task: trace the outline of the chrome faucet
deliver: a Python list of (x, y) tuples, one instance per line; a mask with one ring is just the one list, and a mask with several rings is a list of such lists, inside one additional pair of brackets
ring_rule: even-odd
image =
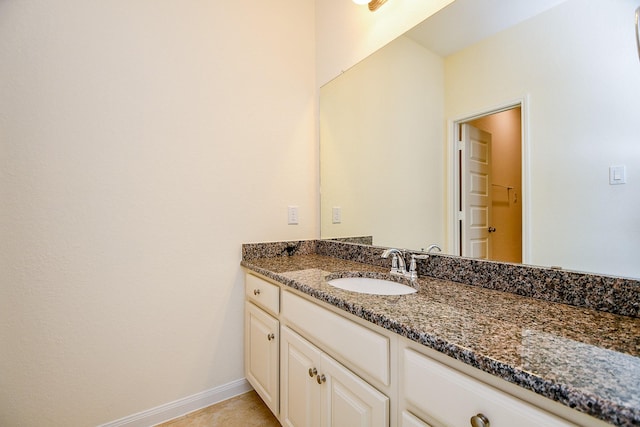
[(390, 274), (408, 278), (412, 281), (415, 281), (418, 277), (416, 259), (427, 259), (429, 255), (427, 254), (411, 254), (411, 259), (409, 269), (407, 269), (405, 258), (405, 252), (397, 249), (392, 248), (384, 251), (381, 256), (383, 258), (387, 258), (392, 254), (392, 264)]
[(406, 262), (405, 261), (403, 252), (397, 249), (391, 248), (384, 251), (381, 256), (383, 258), (387, 258), (391, 255), (393, 255), (392, 260), (392, 264), (390, 274), (394, 275), (407, 276)]
[(426, 253), (418, 254), (412, 253), (408, 270), (405, 258), (405, 252), (398, 249), (392, 248), (384, 250), (380, 257), (387, 259), (392, 254), (392, 262), (390, 274), (409, 278), (411, 281), (415, 281), (418, 277), (417, 266), (417, 259), (424, 260), (429, 258), (431, 252), (434, 250), (441, 252), (441, 248), (437, 244), (432, 244), (427, 249)]

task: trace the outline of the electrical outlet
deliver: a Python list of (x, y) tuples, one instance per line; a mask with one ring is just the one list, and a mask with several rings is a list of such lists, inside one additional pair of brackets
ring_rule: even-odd
[(288, 224), (291, 225), (296, 225), (299, 223), (299, 219), (298, 206), (288, 206)]

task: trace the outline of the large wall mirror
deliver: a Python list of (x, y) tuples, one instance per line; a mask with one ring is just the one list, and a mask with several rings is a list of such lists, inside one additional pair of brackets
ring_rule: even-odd
[(475, 252), (464, 249), (470, 234), (463, 229), (474, 221), (474, 212), (465, 157), (479, 146), (473, 128), (490, 134), (491, 175), (479, 186), (490, 191), (487, 205), (493, 213), (488, 225), (496, 248), (491, 259), (635, 278), (640, 278), (640, 65), (634, 27), (634, 12), (640, 0), (568, 0), (564, 1), (458, 0), (320, 88), (321, 238), (372, 236), (373, 244), (418, 250), (437, 243), (445, 253), (468, 256)]

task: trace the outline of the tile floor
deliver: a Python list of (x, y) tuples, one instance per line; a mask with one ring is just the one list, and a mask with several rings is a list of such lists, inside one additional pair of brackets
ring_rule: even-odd
[(258, 427), (280, 427), (279, 423), (275, 417), (254, 390), (249, 392), (191, 413), (181, 417), (159, 425), (156, 427)]

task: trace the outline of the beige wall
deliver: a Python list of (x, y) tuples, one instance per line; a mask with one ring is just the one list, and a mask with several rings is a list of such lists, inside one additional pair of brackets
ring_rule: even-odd
[[(570, 0), (546, 13), (445, 59), (446, 90), (445, 113), (448, 118), (464, 117), (527, 95), (530, 102), (529, 113), (530, 209), (529, 263), (541, 265), (560, 265), (566, 268), (635, 277), (640, 277), (640, 225), (638, 214), (640, 207), (637, 173), (640, 168), (640, 145), (638, 141), (637, 113), (640, 109), (640, 71), (632, 19), (637, 3), (631, 0), (589, 2)], [(608, 170), (610, 165), (627, 165), (627, 184), (611, 186), (608, 182)], [(568, 27), (560, 25), (568, 18), (579, 25)], [(534, 31), (542, 24), (545, 32)], [(587, 31), (591, 26), (598, 31)]]
[[(320, 162), (321, 168), (321, 230), (323, 238), (358, 236), (373, 236), (374, 245), (420, 248), (436, 243), (443, 246), (444, 240), (442, 200), (444, 196), (443, 167), (443, 114), (444, 90), (443, 59), (406, 37), (400, 37), (321, 88), (320, 133), (322, 142)], [(342, 223), (332, 224), (332, 209), (335, 205), (342, 209)]]
[[(242, 274), (239, 265), (241, 242), (305, 238), (317, 236), (317, 183), (314, 6), (313, 0), (244, 1), (121, 1), (0, 1), (0, 343), (0, 425), (85, 426), (107, 422), (243, 378), (242, 355)], [(286, 205), (300, 206), (300, 226), (286, 225)]]
[[(239, 263), (241, 242), (316, 237), (318, 232), (316, 117), (317, 88), (449, 2), (392, 1), (375, 13), (344, 0), (255, 2), (73, 1), (0, 2), (0, 277), (0, 379), (0, 425), (92, 425), (116, 419), (242, 378), (242, 278)], [(620, 202), (619, 219), (629, 231), (638, 230), (633, 215), (640, 207), (630, 185), (613, 188), (602, 184), (601, 169), (611, 162), (627, 163), (630, 183), (638, 164), (638, 152), (627, 152), (629, 140), (637, 141), (637, 128), (630, 129), (638, 91), (617, 87), (615, 78), (601, 86), (615, 93), (617, 101), (590, 112), (568, 108), (581, 104), (581, 85), (597, 83), (582, 80), (532, 96), (532, 123), (554, 124), (532, 129), (532, 141), (550, 141), (532, 149), (532, 161), (540, 168), (562, 169), (554, 151), (580, 153), (600, 172), (567, 170), (561, 185), (540, 179), (535, 196), (564, 207), (569, 196), (572, 209), (561, 214), (575, 218), (584, 210)], [(607, 40), (589, 40), (589, 32), (569, 33), (562, 43), (581, 41), (584, 62), (568, 64), (551, 57), (563, 66), (543, 71), (528, 64), (527, 57), (544, 55), (544, 43), (556, 43), (559, 34), (548, 34), (544, 40), (530, 40), (525, 31), (501, 49), (511, 49), (518, 60), (503, 65), (504, 70), (544, 74), (545, 80), (598, 66), (611, 68), (612, 74), (637, 71), (638, 62), (619, 41), (628, 37), (625, 24)], [(463, 86), (449, 93), (465, 102), (448, 105), (447, 118), (523, 95), (517, 72), (495, 77), (477, 94)], [(618, 133), (599, 135), (559, 120), (568, 111), (572, 123), (582, 116), (616, 118)], [(571, 250), (561, 230), (542, 212), (536, 220), (558, 234), (553, 242), (534, 242), (553, 252)], [(286, 205), (300, 205), (300, 226), (286, 226)], [(558, 89), (576, 95), (571, 105), (554, 105), (552, 93)], [(596, 189), (603, 202), (591, 207), (585, 192)], [(593, 225), (606, 236), (608, 215)], [(591, 252), (582, 261), (594, 265), (602, 252)], [(623, 266), (639, 251), (618, 254)], [(578, 146), (566, 143), (568, 134), (577, 135)], [(477, 78), (486, 78), (486, 71), (475, 69)], [(614, 105), (628, 105), (624, 112)]]
[(357, 5), (349, 0), (316, 0), (317, 76), (319, 85), (323, 85), (397, 37), (453, 1), (454, 0), (390, 0), (373, 13), (369, 11), (366, 5)]

